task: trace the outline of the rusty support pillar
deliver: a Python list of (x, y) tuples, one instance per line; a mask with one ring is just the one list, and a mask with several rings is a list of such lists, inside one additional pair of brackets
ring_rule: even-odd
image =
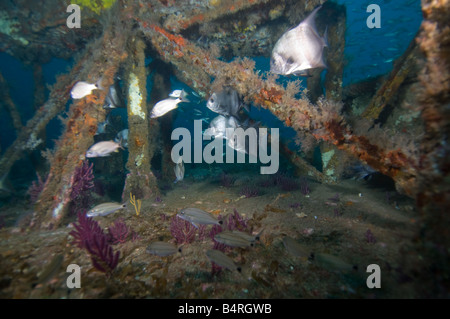
[(321, 18), (322, 22), (325, 19), (324, 23), (328, 26), (328, 47), (326, 50), (326, 56), (327, 70), (325, 78), (325, 95), (327, 99), (337, 101), (342, 101), (342, 90), (344, 66), (345, 66), (344, 57), (345, 42), (346, 22), (346, 10), (345, 6), (336, 4), (332, 2), (327, 2), (324, 6)]
[[(82, 165), (87, 149), (95, 142), (93, 137), (97, 130), (97, 123), (105, 120), (105, 111), (103, 107), (106, 91), (102, 90), (94, 90), (93, 93), (81, 99), (74, 101), (70, 108), (65, 130), (61, 138), (56, 143), (57, 148), (51, 159), (50, 171), (43, 190), (37, 202), (31, 226), (47, 229), (56, 227), (61, 224), (68, 211), (76, 168)], [(121, 62), (127, 55), (124, 51), (125, 43), (130, 27), (119, 22), (111, 24), (104, 32), (103, 37), (96, 41), (92, 47), (86, 49), (86, 53), (76, 66), (81, 68), (78, 75), (78, 80), (84, 80), (95, 83), (98, 79), (102, 78), (102, 85), (107, 88), (113, 83), (115, 74)], [(67, 86), (65, 94), (60, 99), (67, 100), (72, 86)], [(76, 78), (69, 81), (76, 81)], [(57, 100), (62, 104), (62, 100)]]
[(419, 191), (417, 197), (417, 205), (422, 215), (420, 240), (423, 245), (421, 253), (426, 263), (422, 271), (429, 276), (432, 287), (419, 287), (430, 295), (439, 298), (448, 298), (450, 289), (450, 220), (449, 216), (450, 208), (450, 148), (448, 139), (450, 132), (450, 53), (450, 29), (448, 25), (450, 18), (450, 0), (422, 0), (422, 10), (424, 17), (419, 35), (416, 42), (426, 58), (426, 63), (419, 77), (423, 89), (420, 95), (425, 132), (420, 148), (421, 154), (421, 167), (418, 178), (419, 184)]
[(390, 74), (388, 79), (383, 83), (374, 96), (367, 107), (362, 114), (362, 117), (372, 120), (376, 120), (385, 107), (389, 103), (393, 96), (397, 93), (399, 88), (407, 77), (414, 71), (416, 71), (414, 67), (418, 59), (418, 54), (419, 54), (415, 38), (411, 42), (408, 48), (405, 52), (396, 62), (393, 69)]
[(319, 97), (323, 95), (324, 94), (323, 89), (321, 83), (321, 74), (323, 71), (323, 69), (310, 69), (312, 70), (308, 70), (308, 71), (310, 75), (306, 80), (307, 84), (307, 96), (311, 103), (315, 103)]
[(33, 65), (33, 69), (34, 91), (34, 95), (33, 93), (34, 101), (34, 106), (35, 110), (38, 110), (40, 106), (42, 106), (45, 102), (45, 82), (43, 74), (42, 65), (37, 62), (36, 61)]
[(22, 128), (22, 124), (20, 114), (18, 110), (9, 93), (9, 87), (2, 74), (0, 72), (0, 105), (4, 105), (10, 116), (11, 117), (13, 126), (17, 133), (18, 134)]
[[(169, 113), (158, 119), (151, 121), (151, 128), (154, 136), (158, 135), (162, 138), (158, 139), (162, 144), (160, 149), (161, 153), (161, 174), (164, 179), (173, 179), (174, 177), (173, 167), (171, 157), (172, 142), (171, 137), (171, 131), (174, 111)], [(153, 84), (151, 93), (150, 104), (151, 109), (158, 101), (167, 98), (171, 88), (170, 77), (171, 74), (169, 65), (158, 59), (152, 62), (153, 78)]]
[(147, 93), (146, 88), (147, 78), (145, 64), (145, 44), (141, 39), (133, 38), (129, 44), (129, 52), (133, 52), (128, 61), (128, 103), (127, 107), (129, 132), (128, 141), (128, 148), (129, 154), (126, 166), (129, 172), (127, 175), (122, 196), (123, 202), (131, 197), (130, 193), (138, 199), (147, 199), (157, 196), (157, 188), (156, 179), (150, 168), (150, 163), (154, 150), (154, 145), (150, 145), (150, 141), (154, 143), (153, 139), (149, 135), (149, 124), (153, 123), (149, 116), (147, 101)]
[(234, 88), (245, 98), (244, 102), (252, 102), (270, 111), (288, 126), (292, 126), (296, 131), (311, 134), (318, 140), (322, 140), (333, 144), (338, 148), (356, 156), (378, 171), (393, 178), (399, 190), (411, 196), (417, 191), (416, 178), (417, 173), (414, 164), (417, 158), (409, 158), (402, 149), (386, 149), (382, 146), (378, 146), (370, 142), (366, 136), (353, 134), (351, 129), (339, 113), (340, 105), (334, 101), (323, 100), (318, 102), (316, 107), (304, 99), (297, 99), (292, 93), (287, 91), (281, 86), (261, 79), (254, 71), (254, 63), (246, 59), (238, 60), (228, 63), (215, 59), (207, 52), (196, 46), (181, 36), (172, 34), (156, 25), (149, 25), (146, 21), (141, 21), (141, 29), (163, 59), (175, 65), (178, 70), (177, 76), (201, 95), (206, 97), (211, 92), (211, 77), (216, 77), (219, 73), (221, 78), (229, 79)]
[[(346, 30), (346, 11), (345, 6), (336, 4), (332, 2), (328, 2), (323, 5), (322, 12), (320, 16), (320, 21), (321, 25), (327, 25), (328, 48), (325, 49), (327, 67), (324, 84), (326, 99), (338, 102), (342, 101), (342, 89), (344, 65), (345, 32)], [(321, 143), (320, 147), (322, 163), (322, 172), (330, 178), (335, 181), (339, 179), (342, 172), (344, 163), (340, 160), (341, 154), (339, 150), (334, 145), (327, 143)]]

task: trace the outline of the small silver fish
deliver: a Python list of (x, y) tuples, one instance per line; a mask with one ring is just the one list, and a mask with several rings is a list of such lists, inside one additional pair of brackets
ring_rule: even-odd
[(306, 75), (306, 70), (314, 68), (322, 67), (326, 68), (326, 64), (323, 60), (323, 48), (328, 46), (326, 32), (323, 38), (319, 36), (315, 25), (315, 17), (321, 6), (313, 10), (311, 14), (296, 27), (284, 33), (276, 43), (272, 52), (270, 63), (270, 71), (277, 74), (287, 75), (289, 74), (302, 75)]
[(116, 211), (123, 208), (126, 208), (126, 203), (122, 204), (117, 202), (108, 202), (97, 205), (90, 210), (89, 210), (86, 216), (89, 217), (105, 216), (115, 212)]
[(309, 257), (309, 252), (301, 245), (294, 239), (288, 236), (287, 236), (283, 238), (283, 242), (284, 246), (288, 252), (294, 256), (298, 257), (307, 258)]
[(118, 132), (115, 138), (115, 142), (120, 144), (123, 147), (128, 148), (128, 140), (129, 130), (127, 129), (121, 130), (123, 131)]
[(126, 104), (125, 104), (123, 96), (121, 87), (120, 86), (119, 79), (116, 78), (114, 82), (109, 88), (108, 93), (105, 98), (105, 103), (103, 107), (103, 108), (107, 109), (118, 108), (126, 108)]
[(197, 208), (186, 208), (179, 211), (181, 212), (176, 215), (179, 217), (183, 219), (192, 223), (194, 227), (198, 228), (197, 224), (198, 225), (206, 225), (210, 224), (217, 225), (222, 225), (224, 221), (220, 221), (216, 219), (213, 215), (207, 212)]
[(352, 265), (343, 260), (336, 256), (325, 253), (317, 253), (314, 257), (314, 262), (321, 267), (334, 272), (350, 272), (356, 268)]
[(96, 131), (95, 135), (104, 134), (106, 130), (106, 126), (109, 124), (108, 121), (104, 121), (104, 122), (99, 123), (97, 127), (97, 131)]
[(222, 115), (219, 115), (211, 121), (209, 128), (205, 130), (206, 131), (202, 134), (209, 136), (213, 136), (216, 138), (226, 138), (226, 129), (229, 128), (235, 129), (241, 126), (239, 122), (235, 117), (231, 116), (227, 117)]
[[(241, 130), (235, 130), (228, 139), (227, 145), (232, 148), (238, 152), (244, 153), (250, 156), (257, 158), (258, 154), (257, 148), (256, 146), (260, 145), (258, 136), (259, 132), (259, 129), (254, 127), (249, 127), (242, 132)], [(247, 135), (249, 142), (247, 144)]]
[(181, 248), (177, 248), (176, 246), (172, 244), (167, 242), (158, 241), (152, 243), (146, 248), (146, 252), (155, 255), (163, 257), (172, 255), (176, 253), (176, 252), (180, 252), (181, 254)]
[(177, 98), (181, 97), (181, 95), (183, 91), (184, 90), (174, 90), (173, 92), (169, 94), (170, 97)]
[(259, 241), (260, 239), (260, 237), (263, 231), (263, 228), (258, 234), (254, 235), (239, 231), (235, 230), (234, 230), (231, 232), (249, 241), (254, 243), (255, 241)]
[(210, 261), (220, 266), (228, 269), (233, 271), (236, 270), (240, 273), (242, 269), (235, 264), (232, 259), (225, 255), (225, 254), (218, 250), (209, 250), (205, 252)]
[(118, 152), (118, 149), (123, 147), (118, 143), (113, 141), (101, 141), (91, 146), (86, 153), (86, 157), (89, 158), (100, 157), (104, 157), (108, 156), (112, 153), (114, 152)]
[(98, 83), (94, 84), (89, 83), (84, 81), (78, 81), (73, 87), (71, 91), (71, 97), (74, 99), (80, 99), (86, 96), (92, 94), (93, 89), (100, 89), (99, 85)]
[(252, 247), (254, 246), (254, 242), (249, 240), (243, 236), (242, 237), (242, 233), (238, 233), (229, 231), (224, 231), (219, 233), (214, 236), (214, 240), (218, 242), (226, 245), (232, 247), (238, 247), (243, 248), (248, 247)]
[(180, 94), (180, 97), (170, 97), (161, 101), (157, 102), (153, 108), (150, 117), (153, 118), (159, 117), (178, 107), (179, 102), (189, 102), (189, 101), (185, 96), (186, 94), (183, 90)]
[(179, 157), (178, 161), (175, 167), (174, 166), (174, 171), (176, 176), (176, 180), (173, 182), (176, 183), (183, 180), (184, 176), (185, 170), (183, 162), (182, 157)]
[(109, 125), (110, 125), (109, 119), (110, 113), (107, 114), (105, 121), (98, 124), (96, 133), (95, 134), (95, 135), (104, 134), (106, 131), (106, 126)]

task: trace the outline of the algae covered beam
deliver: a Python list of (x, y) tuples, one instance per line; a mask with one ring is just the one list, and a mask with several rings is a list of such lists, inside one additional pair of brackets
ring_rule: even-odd
[[(71, 106), (63, 135), (57, 143), (57, 148), (51, 160), (51, 168), (45, 186), (38, 199), (32, 223), (32, 227), (50, 228), (58, 226), (67, 213), (76, 169), (81, 165), (87, 150), (93, 143), (93, 137), (97, 129), (97, 123), (104, 120), (105, 114), (103, 107), (106, 92), (102, 90), (95, 90), (93, 94), (88, 95), (84, 98), (75, 101)], [(97, 79), (102, 78), (102, 85), (107, 87), (113, 83), (113, 78), (121, 62), (127, 55), (124, 50), (127, 36), (131, 29), (130, 25), (111, 21), (111, 25), (106, 27), (103, 36), (90, 46), (88, 63), (85, 61), (79, 73), (82, 79), (95, 83)]]
[(346, 23), (346, 7), (343, 5), (339, 5), (333, 2), (328, 2), (323, 6), (327, 5), (327, 10), (323, 10), (322, 16), (322, 20), (326, 20), (326, 24), (328, 27), (328, 50), (326, 50), (327, 58), (327, 72), (325, 76), (325, 84), (326, 98), (338, 101), (342, 101), (342, 88), (344, 67), (345, 65), (344, 58)]
[(122, 197), (124, 201), (129, 193), (134, 193), (139, 199), (147, 199), (151, 196), (157, 196), (156, 178), (150, 169), (150, 162), (154, 148), (154, 145), (150, 145), (149, 133), (149, 114), (147, 104), (146, 81), (145, 54), (144, 56), (145, 44), (141, 39), (136, 38), (132, 38), (129, 44), (131, 54), (128, 60), (128, 104), (127, 108), (129, 133), (128, 142), (128, 147), (129, 153), (127, 165), (128, 172)]
[[(208, 3), (210, 4), (202, 8), (196, 8), (196, 11), (189, 8), (183, 11), (183, 15), (177, 12), (167, 18), (163, 26), (168, 30), (172, 32), (178, 33), (182, 30), (186, 29), (198, 23), (204, 23), (222, 17), (226, 15), (233, 14), (241, 10), (256, 6), (270, 2), (278, 2), (278, 0), (249, 0), (245, 1), (237, 0), (231, 0), (225, 1), (217, 0), (213, 0)], [(179, 5), (183, 8), (183, 3)]]
[[(360, 135), (354, 135), (351, 129), (340, 114), (341, 104), (332, 100), (320, 99), (316, 105), (312, 105), (307, 99), (296, 99), (295, 94), (299, 92), (291, 86), (285, 88), (277, 83), (272, 79), (265, 80), (254, 71), (254, 62), (248, 59), (237, 59), (229, 63), (224, 62), (214, 58), (207, 52), (196, 46), (181, 36), (172, 34), (158, 26), (141, 22), (141, 29), (164, 60), (173, 64), (178, 70), (177, 76), (203, 96), (208, 95), (211, 91), (212, 86), (231, 85), (244, 97), (244, 102), (253, 103), (269, 110), (288, 126), (292, 127), (298, 132), (305, 132), (312, 135), (318, 140), (323, 140), (333, 144), (338, 148), (354, 155), (382, 173), (393, 178), (399, 190), (409, 195), (413, 195), (417, 191), (416, 182), (415, 158), (410, 158), (400, 149), (385, 149), (372, 143), (367, 137)], [(211, 78), (216, 78), (212, 85)]]
[(12, 144), (5, 152), (0, 160), (0, 177), (9, 172), (12, 166), (22, 155), (25, 151), (33, 148), (36, 144), (37, 138), (42, 130), (44, 130), (49, 121), (55, 117), (59, 113), (63, 111), (69, 97), (69, 93), (82, 67), (86, 62), (92, 53), (88, 50), (79, 60), (77, 63), (68, 74), (58, 76), (55, 84), (52, 88), (47, 102), (38, 109), (35, 114), (18, 133), (17, 137)]
[(19, 132), (22, 128), (22, 124), (20, 114), (18, 110), (9, 93), (9, 88), (2, 74), (0, 72), (0, 106), (4, 105), (8, 112), (12, 120), (13, 127), (14, 127), (17, 132)]
[(371, 120), (376, 120), (382, 111), (395, 95), (398, 91), (399, 88), (405, 80), (414, 70), (419, 52), (416, 43), (416, 39), (413, 39), (405, 52), (397, 61), (387, 80), (382, 85), (378, 90), (361, 116)]
[[(421, 168), (418, 179), (419, 183), (419, 192), (417, 198), (417, 204), (423, 216), (422, 241), (429, 251), (427, 256), (442, 261), (434, 263), (434, 271), (431, 275), (450, 278), (449, 258), (450, 236), (450, 219), (448, 215), (450, 210), (450, 148), (449, 144), (450, 126), (450, 30), (448, 23), (450, 16), (450, 1), (446, 0), (436, 1), (422, 0), (422, 10), (424, 17), (417, 40), (417, 44), (426, 58), (426, 62), (419, 76), (422, 87), (419, 97), (422, 110), (421, 114), (424, 124), (425, 133), (420, 147), (421, 157)], [(449, 286), (447, 281), (447, 292)], [(442, 290), (443, 286), (437, 288)]]

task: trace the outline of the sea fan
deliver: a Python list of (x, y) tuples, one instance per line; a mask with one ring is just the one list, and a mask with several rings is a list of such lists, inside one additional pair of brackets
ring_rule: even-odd
[(109, 228), (108, 232), (108, 242), (112, 244), (125, 243), (131, 234), (130, 228), (126, 225), (122, 218), (120, 218), (115, 221), (114, 225)]
[(94, 186), (93, 163), (89, 164), (89, 161), (84, 161), (82, 165), (76, 168), (74, 175), (74, 179), (73, 183), (70, 197), (71, 201), (70, 211), (73, 213), (82, 211), (84, 212), (91, 206), (92, 202), (91, 190)]
[(177, 216), (175, 216), (171, 219), (170, 230), (170, 231), (172, 235), (175, 239), (177, 244), (190, 243), (194, 241), (196, 233), (196, 228), (189, 222), (184, 220)]
[(95, 220), (86, 216), (83, 212), (78, 212), (78, 223), (72, 223), (75, 229), (69, 233), (74, 237), (72, 244), (76, 245), (77, 247), (86, 249), (90, 254), (92, 263), (94, 267), (110, 276), (118, 263), (120, 252), (114, 252), (108, 241), (108, 236), (103, 231), (103, 230)]

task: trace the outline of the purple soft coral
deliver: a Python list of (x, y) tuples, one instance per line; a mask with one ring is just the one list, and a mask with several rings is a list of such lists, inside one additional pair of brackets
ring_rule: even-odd
[(125, 223), (122, 218), (120, 218), (115, 221), (114, 225), (109, 228), (109, 243), (113, 244), (124, 243), (125, 243), (130, 235), (131, 234), (130, 229)]
[[(213, 226), (209, 234), (210, 237), (213, 241), (213, 249), (218, 250), (224, 252), (227, 250), (232, 249), (223, 243), (220, 243), (215, 240), (215, 235), (225, 230), (234, 231), (232, 230), (244, 231), (248, 231), (248, 226), (247, 222), (248, 220), (241, 216), (234, 207), (234, 213), (229, 215), (224, 221), (224, 222), (221, 226), (217, 225)], [(222, 268), (214, 263), (212, 263), (212, 274), (214, 275), (220, 272)], [(222, 219), (220, 215), (219, 214), (219, 219)]]
[(92, 263), (97, 269), (110, 275), (117, 265), (119, 260), (120, 252), (114, 253), (112, 247), (108, 244), (106, 236), (99, 234), (95, 234), (90, 242), (86, 242), (86, 248), (90, 254)]
[(300, 190), (303, 195), (307, 195), (311, 192), (308, 181), (306, 177), (301, 177), (300, 180)]
[(74, 212), (85, 211), (92, 205), (91, 189), (95, 186), (93, 181), (94, 177), (93, 172), (93, 163), (89, 164), (89, 161), (84, 161), (82, 165), (76, 168), (74, 175), (74, 179), (71, 192), (70, 198), (72, 202), (71, 209), (72, 214)]
[(87, 217), (85, 213), (79, 212), (78, 215), (78, 223), (73, 223), (75, 230), (71, 231), (69, 234), (74, 237), (74, 241), (71, 243), (80, 248), (86, 248), (86, 242), (92, 241), (95, 234), (103, 234), (103, 230), (96, 221), (91, 218)]
[(78, 212), (78, 223), (72, 223), (75, 229), (69, 233), (74, 237), (73, 245), (74, 244), (80, 248), (84, 248), (89, 252), (93, 266), (97, 269), (110, 275), (118, 263), (120, 252), (114, 253), (112, 248), (108, 243), (108, 236), (103, 231), (99, 224), (91, 218), (87, 217), (83, 212)]
[(190, 243), (195, 240), (196, 228), (189, 222), (184, 220), (177, 216), (175, 216), (171, 219), (170, 230), (170, 231), (172, 235), (176, 240), (176, 244)]
[(376, 243), (377, 241), (374, 235), (371, 231), (372, 230), (368, 229), (365, 234), (366, 239), (368, 243)]
[(236, 209), (237, 208), (234, 208), (234, 212), (233, 214), (228, 216), (227, 226), (228, 230), (236, 230), (243, 231), (247, 230), (248, 226), (247, 223), (247, 219), (245, 219), (240, 215)]

